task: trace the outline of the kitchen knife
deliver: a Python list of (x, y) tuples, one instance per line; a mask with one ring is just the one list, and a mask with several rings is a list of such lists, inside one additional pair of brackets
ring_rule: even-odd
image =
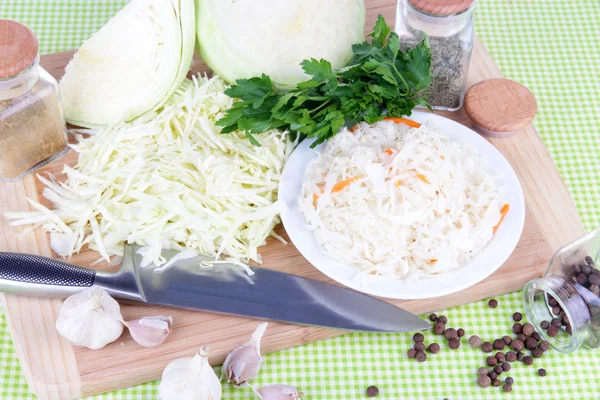
[[(226, 263), (216, 265), (209, 269), (200, 267), (200, 262), (214, 259), (207, 257), (198, 257), (176, 261), (173, 266), (163, 272), (155, 272), (153, 265), (145, 268), (140, 267), (141, 257), (137, 251), (140, 247), (126, 245), (120, 270), (112, 273), (92, 270), (72, 265), (62, 261), (35, 255), (15, 253), (0, 253), (0, 291), (42, 297), (65, 297), (93, 285), (103, 288), (114, 297), (139, 301), (153, 304), (244, 316), (307, 325), (329, 327), (339, 329), (378, 332), (403, 332), (429, 329), (430, 325), (419, 317), (388, 303), (348, 289), (264, 268), (252, 267), (254, 275), (250, 276), (238, 265)], [(163, 255), (168, 261), (178, 253), (173, 251), (163, 251)]]

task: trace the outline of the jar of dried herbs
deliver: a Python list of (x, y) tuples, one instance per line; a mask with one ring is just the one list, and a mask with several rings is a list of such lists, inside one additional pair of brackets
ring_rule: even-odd
[(462, 108), (467, 83), (467, 79), (473, 46), (473, 33), (474, 0), (398, 0), (395, 30), (398, 34), (403, 47), (406, 49), (414, 46), (425, 39), (424, 33), (428, 36), (431, 49), (431, 72), (433, 80), (428, 92), (429, 103), (434, 109), (454, 111)]
[(60, 105), (57, 81), (39, 65), (38, 41), (33, 32), (23, 25), (14, 21), (0, 19), (0, 179), (7, 181), (14, 181), (39, 168), (63, 154), (68, 149), (66, 127)]

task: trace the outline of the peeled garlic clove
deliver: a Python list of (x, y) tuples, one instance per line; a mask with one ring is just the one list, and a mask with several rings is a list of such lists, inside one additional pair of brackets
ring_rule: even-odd
[(75, 345), (82, 346), (92, 349), (99, 349), (114, 341), (122, 334), (123, 328), (119, 304), (103, 289), (92, 286), (67, 298), (62, 305), (56, 323), (56, 328), (59, 334)]
[(133, 339), (139, 344), (144, 347), (156, 347), (165, 341), (170, 332), (173, 321), (172, 317), (168, 316), (158, 316), (156, 317), (145, 317), (138, 320), (127, 321), (122, 323), (128, 328)]
[(221, 380), (225, 379), (229, 382), (232, 382), (234, 386), (242, 388), (250, 386), (247, 383), (257, 376), (261, 366), (262, 360), (260, 352), (260, 341), (266, 330), (268, 323), (262, 323), (257, 328), (253, 334), (251, 340), (245, 344), (234, 349), (227, 357), (222, 368)]
[(208, 362), (209, 346), (203, 346), (194, 357), (186, 357), (177, 359), (168, 364), (163, 372), (161, 381), (159, 387), (159, 395), (161, 400), (220, 400), (222, 395), (222, 390), (219, 379)]
[(302, 396), (302, 392), (300, 392), (294, 387), (286, 385), (274, 384), (266, 385), (259, 389), (254, 391), (257, 393), (261, 400), (299, 400)]

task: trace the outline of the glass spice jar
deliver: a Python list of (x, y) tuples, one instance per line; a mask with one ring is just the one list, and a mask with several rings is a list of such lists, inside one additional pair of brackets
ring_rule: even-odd
[(43, 166), (63, 154), (68, 149), (66, 126), (61, 108), (57, 81), (39, 65), (38, 41), (33, 32), (23, 25), (14, 21), (0, 19), (0, 179), (7, 181), (15, 181)]
[(564, 353), (574, 352), (581, 347), (596, 348), (600, 347), (600, 271), (597, 264), (600, 260), (600, 228), (591, 232), (558, 250), (553, 256), (544, 277), (527, 282), (523, 292), (524, 307), (530, 322), (536, 327), (543, 339), (548, 341), (553, 348)]
[(431, 51), (431, 72), (433, 79), (432, 83), (427, 92), (429, 105), (434, 109), (453, 111), (462, 108), (467, 83), (467, 79), (473, 46), (474, 32), (474, 0), (398, 0), (395, 30), (399, 36), (403, 49), (411, 48), (424, 40), (423, 32), (428, 35)]

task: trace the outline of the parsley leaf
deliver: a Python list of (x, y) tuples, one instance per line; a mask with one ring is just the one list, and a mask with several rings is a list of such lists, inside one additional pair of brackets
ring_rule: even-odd
[(370, 36), (372, 41), (352, 45), (353, 58), (347, 66), (334, 70), (330, 62), (316, 59), (304, 60), (301, 64), (304, 72), (312, 78), (298, 84), (295, 89), (286, 93), (279, 93), (267, 75), (246, 79), (241, 79), (225, 91), (228, 96), (238, 99), (217, 123), (224, 134), (239, 130), (244, 131), (249, 140), (255, 145), (260, 145), (253, 135), (272, 129), (288, 129), (293, 136), (316, 138), (314, 145), (321, 143), (333, 136), (344, 126), (351, 126), (362, 121), (373, 123), (387, 117), (410, 115), (415, 106), (428, 106), (424, 93), (433, 80), (430, 74), (431, 58), (428, 38), (412, 49), (402, 51), (398, 37), (385, 22), (380, 14)]

